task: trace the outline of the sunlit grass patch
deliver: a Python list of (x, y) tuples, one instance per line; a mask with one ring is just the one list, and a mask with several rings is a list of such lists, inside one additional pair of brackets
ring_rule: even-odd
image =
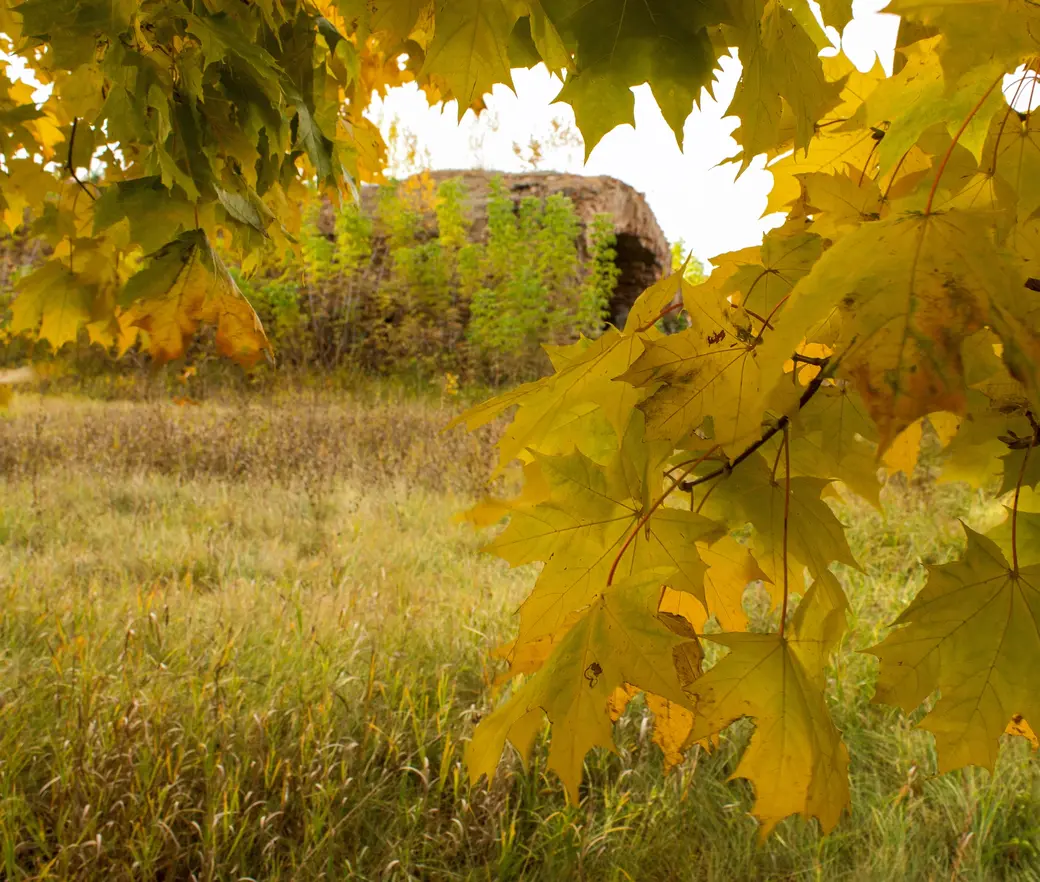
[[(478, 485), (488, 451), (437, 433), (446, 418), (439, 405), (338, 402), (305, 415), (269, 414), (266, 440), (240, 441), (246, 467), (220, 452), (246, 418), (211, 406), (157, 413), (155, 405), (45, 404), (41, 430), (36, 402), (0, 426), (10, 470), (0, 489), (0, 865), (4, 878), (105, 879), (746, 879), (1036, 878), (1040, 864), (1040, 774), (1025, 742), (1009, 739), (994, 777), (976, 770), (937, 778), (931, 738), (898, 711), (870, 703), (877, 663), (858, 651), (874, 642), (922, 583), (921, 563), (948, 561), (963, 545), (958, 517), (979, 525), (995, 518), (992, 502), (957, 485), (890, 486), (882, 513), (851, 500), (838, 505), (863, 572), (841, 572), (851, 599), (850, 630), (832, 668), (831, 709), (852, 754), (853, 813), (827, 838), (797, 818), (759, 845), (746, 782), (726, 782), (754, 728), (745, 720), (726, 732), (714, 753), (696, 749), (667, 776), (642, 702), (636, 700), (617, 726), (619, 753), (589, 756), (581, 806), (569, 808), (540, 748), (527, 770), (509, 753), (493, 783), (470, 787), (461, 758), (475, 722), (495, 701), (490, 684), (501, 669), (487, 651), (511, 636), (515, 611), (535, 575), (479, 553), (487, 538), (452, 520)], [(408, 464), (407, 449), (455, 457), (460, 476)], [(172, 437), (196, 439), (198, 458), (176, 460)], [(299, 442), (326, 461), (309, 472)], [(348, 424), (356, 449), (329, 433)], [(364, 459), (379, 440), (383, 461)]]

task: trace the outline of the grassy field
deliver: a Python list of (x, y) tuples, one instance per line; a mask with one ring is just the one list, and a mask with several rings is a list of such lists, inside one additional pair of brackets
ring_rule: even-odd
[(922, 583), (921, 563), (948, 560), (961, 545), (958, 517), (985, 524), (994, 506), (960, 486), (892, 486), (882, 515), (851, 504), (841, 510), (867, 575), (844, 576), (852, 601), (851, 630), (835, 664), (830, 701), (852, 755), (853, 813), (827, 838), (795, 818), (761, 846), (747, 811), (753, 799), (746, 782), (727, 782), (751, 727), (736, 725), (712, 755), (696, 750), (667, 777), (638, 705), (619, 722), (620, 755), (590, 757), (583, 804), (567, 808), (558, 782), (544, 773), (544, 752), (528, 772), (508, 758), (493, 786), (469, 787), (460, 759), (475, 719), (488, 710), (495, 672), (486, 651), (511, 633), (512, 615), (535, 575), (478, 554), (484, 538), (451, 519), (476, 493), (490, 457), (491, 433), (437, 435), (453, 409), (450, 401), (294, 395), (252, 404), (105, 403), (24, 398), (0, 424), (0, 824), (0, 878), (9, 879), (181, 880), (440, 879), (1040, 879), (1040, 769), (1021, 738), (1005, 745), (995, 776), (976, 771), (937, 777), (930, 738), (899, 712), (869, 704), (877, 662), (862, 653)]

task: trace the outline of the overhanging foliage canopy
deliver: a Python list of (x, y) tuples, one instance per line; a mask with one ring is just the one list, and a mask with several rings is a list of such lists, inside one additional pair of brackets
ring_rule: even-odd
[[(1040, 61), (1040, 7), (1028, 0), (893, 0), (888, 10), (902, 17), (895, 73), (861, 72), (836, 53), (808, 0), (161, 0), (0, 0), (0, 39), (53, 91), (39, 106), (26, 85), (0, 82), (0, 207), (5, 231), (32, 215), (34, 232), (54, 246), (50, 260), (22, 283), (12, 324), (60, 346), (86, 328), (93, 341), (125, 349), (142, 330), (153, 355), (175, 358), (199, 322), (216, 323), (221, 351), (249, 363), (268, 348), (264, 333), (222, 264), (224, 249), (248, 261), (267, 240), (291, 247), (301, 189), (313, 183), (346, 196), (355, 182), (377, 176), (384, 156), (379, 135), (362, 114), (373, 93), (415, 79), (431, 98), (479, 110), (492, 84), (510, 82), (510, 68), (542, 62), (567, 76), (560, 99), (572, 105), (589, 150), (615, 125), (633, 121), (633, 86), (648, 82), (676, 137), (722, 57), (736, 47), (744, 69), (729, 111), (739, 119), (740, 166), (765, 153), (774, 178), (769, 207), (788, 216), (759, 246), (718, 257), (710, 280), (694, 287), (677, 275), (646, 292), (622, 329), (550, 351), (555, 373), (467, 413), (470, 427), (517, 407), (501, 442), (502, 466), (521, 460), (527, 483), (518, 500), (489, 500), (470, 514), (477, 524), (511, 519), (491, 548), (513, 564), (545, 561), (513, 642), (502, 651), (523, 681), (476, 733), (468, 755), (472, 775), (492, 774), (507, 738), (526, 756), (546, 715), (554, 725), (550, 762), (576, 799), (585, 751), (612, 744), (610, 721), (634, 692), (645, 691), (669, 759), (745, 715), (758, 727), (737, 773), (755, 782), (763, 831), (795, 812), (834, 826), (848, 801), (847, 753), (824, 701), (827, 660), (844, 633), (846, 600), (831, 565), (855, 566), (839, 522), (822, 497), (838, 482), (877, 503), (877, 468), (912, 469), (927, 419), (946, 446), (944, 477), (984, 484), (999, 477), (1011, 503), (1008, 523), (988, 537), (971, 533), (963, 561), (936, 568), (891, 635), (873, 651), (881, 660), (878, 698), (909, 709), (941, 691), (923, 724), (936, 734), (941, 768), (992, 764), (1003, 732), (1031, 735), (1040, 656), (1035, 497), (1040, 386), (1040, 126), (1030, 111)], [(740, 598), (750, 582), (768, 584), (779, 612), (775, 633), (748, 634)], [(655, 328), (679, 294), (690, 327), (667, 337)], [(851, 18), (849, 0), (821, 0), (823, 22), (841, 31)], [(730, 652), (703, 673), (704, 631)]]

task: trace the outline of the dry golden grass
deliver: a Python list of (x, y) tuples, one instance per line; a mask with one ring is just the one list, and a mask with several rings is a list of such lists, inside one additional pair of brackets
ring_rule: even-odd
[(795, 818), (763, 846), (757, 845), (748, 786), (727, 782), (751, 727), (736, 725), (711, 756), (698, 751), (667, 777), (648, 733), (649, 716), (637, 701), (618, 725), (619, 754), (590, 756), (582, 806), (568, 808), (540, 753), (529, 771), (508, 756), (493, 786), (468, 786), (460, 756), (474, 723), (491, 705), (489, 648), (510, 635), (513, 612), (534, 579), (530, 568), (513, 571), (478, 552), (484, 538), (451, 520), (478, 489), (492, 453), (493, 429), (475, 437), (438, 433), (453, 411), (451, 401), (298, 394), (277, 400), (176, 405), (23, 399), (0, 427), (0, 700), (0, 878), (13, 879), (152, 880), (469, 879), (1040, 879), (1040, 773), (1022, 742), (1008, 743), (995, 776), (971, 772), (937, 778), (930, 740), (900, 713), (870, 704), (875, 663), (855, 650), (871, 643), (921, 583), (921, 562), (948, 560), (960, 543), (955, 517), (986, 518), (990, 503), (959, 488), (891, 489), (881, 515), (851, 504), (842, 511), (866, 575), (843, 574), (852, 600), (851, 632), (835, 663), (831, 708), (852, 752), (853, 813), (827, 838)]
[(17, 397), (7, 420), (0, 418), (0, 472), (9, 478), (38, 475), (59, 465), (86, 466), (99, 473), (144, 471), (190, 479), (203, 476), (284, 483), (300, 480), (348, 479), (364, 484), (400, 481), (432, 489), (477, 492), (491, 466), (495, 426), (470, 434), (460, 430), (441, 432), (456, 410), (452, 399), (433, 401), (404, 396), (369, 400), (304, 390), (258, 401), (249, 398), (205, 404), (178, 404), (171, 399), (148, 402), (108, 402), (31, 396)]

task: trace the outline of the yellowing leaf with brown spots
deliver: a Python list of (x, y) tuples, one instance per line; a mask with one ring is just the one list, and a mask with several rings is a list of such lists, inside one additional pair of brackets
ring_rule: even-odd
[(742, 310), (734, 308), (710, 282), (688, 290), (685, 306), (693, 326), (684, 331), (646, 342), (644, 352), (619, 379), (638, 388), (657, 388), (639, 406), (645, 415), (647, 439), (682, 443), (711, 417), (711, 438), (729, 452), (735, 452), (760, 433), (765, 407), (765, 388), (757, 359), (758, 334), (762, 323)]
[(180, 357), (200, 322), (216, 325), (216, 346), (222, 354), (246, 365), (256, 363), (270, 347), (259, 319), (210, 245), (201, 231), (189, 231), (150, 256), (147, 265), (129, 281), (123, 293), (125, 323), (147, 332), (149, 351), (155, 359), (162, 361)]
[(965, 211), (931, 215), (909, 214), (863, 225), (830, 248), (796, 287), (777, 322), (777, 328), (758, 350), (762, 371), (772, 372), (804, 338), (810, 340), (824, 328), (830, 336), (836, 323), (840, 329), (837, 341), (827, 341), (843, 354), (839, 373), (854, 383), (878, 427), (880, 448), (884, 450), (902, 430), (927, 413), (944, 410), (960, 415), (966, 408), (966, 389), (961, 360), (961, 342), (988, 323), (1004, 343), (1004, 358), (1011, 372), (1035, 389), (1039, 378), (1033, 357), (1040, 349), (1040, 333), (1031, 326), (1018, 275), (1005, 255), (991, 242), (983, 216)]

